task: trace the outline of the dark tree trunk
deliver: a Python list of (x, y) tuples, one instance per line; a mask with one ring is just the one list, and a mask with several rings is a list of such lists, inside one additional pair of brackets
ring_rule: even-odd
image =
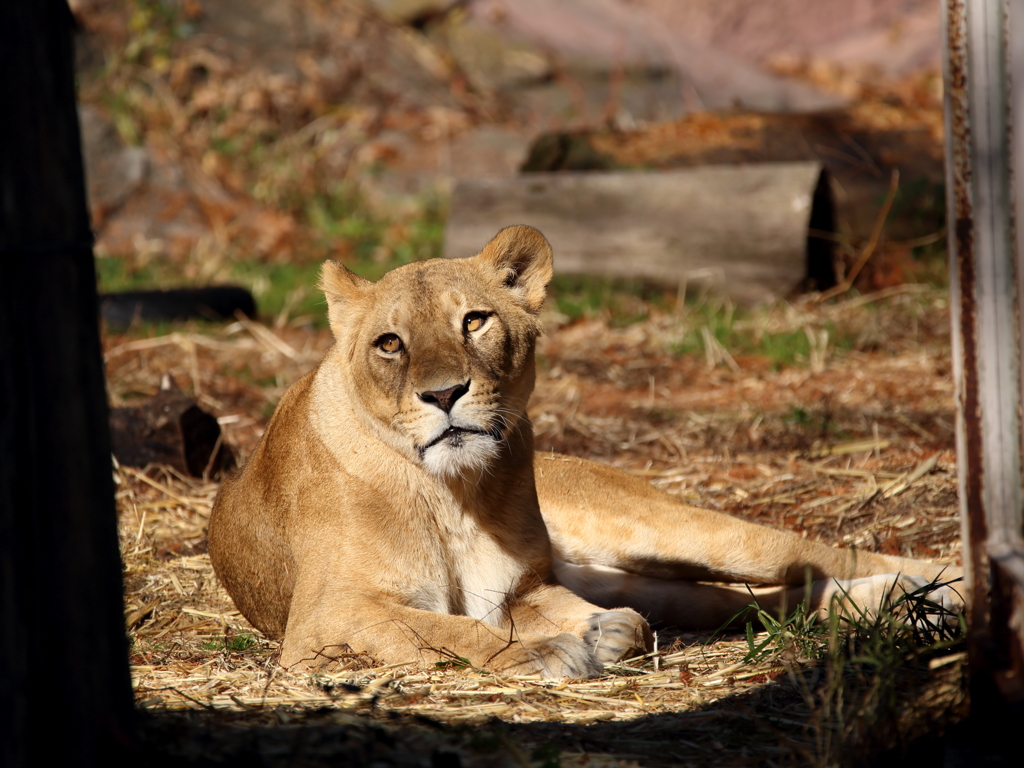
[(96, 289), (74, 89), (71, 15), (63, 0), (8, 0), (0, 4), (0, 483), (0, 764), (10, 768), (44, 765), (110, 765), (124, 746), (132, 711), (124, 625), (104, 379), (96, 313)]

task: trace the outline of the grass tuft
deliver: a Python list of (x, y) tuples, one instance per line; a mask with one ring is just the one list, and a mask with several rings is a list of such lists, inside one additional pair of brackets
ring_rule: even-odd
[(773, 656), (780, 653), (793, 654), (802, 659), (819, 659), (824, 656), (828, 647), (829, 627), (817, 620), (813, 613), (807, 610), (806, 602), (801, 602), (790, 614), (776, 617), (756, 604), (751, 605), (749, 610), (753, 610), (766, 635), (763, 639), (755, 633), (753, 620), (746, 623), (746, 637), (749, 651), (742, 660), (746, 663), (758, 663), (768, 660)]
[(774, 658), (786, 668), (791, 684), (804, 699), (811, 713), (805, 728), (809, 750), (803, 757), (810, 766), (862, 765), (862, 759), (910, 741), (922, 725), (918, 705), (930, 697), (929, 686), (934, 686), (929, 662), (963, 651), (965, 631), (964, 617), (931, 599), (931, 593), (954, 582), (937, 579), (911, 592), (892, 591), (876, 609), (851, 609), (834, 602), (827, 621), (817, 621), (802, 602), (791, 614), (776, 617), (755, 603), (748, 608), (763, 628), (764, 635), (755, 632), (753, 617), (746, 625), (748, 652), (743, 661), (758, 664)]

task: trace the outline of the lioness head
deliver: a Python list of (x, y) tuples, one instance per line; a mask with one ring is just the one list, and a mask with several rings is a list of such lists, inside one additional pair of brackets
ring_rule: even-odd
[(501, 230), (479, 255), (465, 259), (439, 259), (409, 264), (389, 272), (375, 284), (360, 278), (335, 261), (325, 262), (319, 283), (328, 300), (330, 322), (348, 395), (361, 405), (356, 416), (377, 436), (429, 472), (446, 478), (486, 468), (525, 424), (526, 405), (535, 383), (534, 344), (539, 331), (538, 316), (552, 272), (552, 251), (546, 239), (532, 227), (516, 226)]

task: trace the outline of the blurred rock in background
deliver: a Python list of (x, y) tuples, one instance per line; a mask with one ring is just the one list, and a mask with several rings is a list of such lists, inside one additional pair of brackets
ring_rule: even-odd
[[(939, 7), (927, 0), (823, 0), (809, 5), (792, 0), (379, 0), (132, 0), (71, 0), (77, 20), (81, 110), (99, 255), (122, 258), (132, 275), (166, 262), (191, 283), (228, 279), (240, 258), (295, 264), (332, 256), (390, 262), (428, 208), (441, 217), (453, 183), (460, 179), (516, 176), (540, 136), (604, 135), (617, 147), (610, 155), (593, 141), (565, 145), (584, 152), (560, 168), (661, 167), (664, 155), (696, 157), (684, 147), (665, 148), (667, 126), (678, 124), (677, 137), (698, 133), (705, 144), (731, 115), (827, 113), (836, 127), (825, 142), (797, 127), (768, 131), (791, 139), (778, 159), (817, 159), (851, 190), (837, 189), (837, 202), (856, 200), (855, 210), (844, 216), (850, 241), (865, 238), (892, 168), (908, 161), (881, 157), (860, 137), (840, 133), (844, 125), (873, 130), (912, 129), (911, 149), (927, 159), (928, 172), (902, 175), (942, 213), (934, 170), (941, 139)], [(732, 125), (721, 134), (733, 154), (767, 133), (761, 131), (743, 145)], [(934, 234), (932, 210), (908, 238)], [(435, 255), (441, 247), (431, 240), (418, 255)], [(382, 222), (371, 238), (364, 236), (367, 221)]]

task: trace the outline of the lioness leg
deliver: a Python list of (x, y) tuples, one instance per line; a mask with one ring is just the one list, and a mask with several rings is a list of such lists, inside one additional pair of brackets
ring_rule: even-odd
[[(825, 618), (834, 598), (840, 611), (852, 616), (864, 611), (870, 614), (879, 608), (887, 597), (896, 598), (923, 585), (925, 580), (920, 577), (896, 577), (890, 574), (843, 580), (830, 578), (820, 579), (807, 586), (751, 586), (736, 584), (709, 584), (683, 580), (668, 580), (643, 576), (600, 565), (574, 565), (555, 559), (554, 569), (559, 582), (587, 600), (605, 607), (629, 605), (655, 623), (686, 629), (715, 629), (730, 623), (741, 623), (752, 618), (744, 609), (753, 604), (774, 615), (789, 612), (802, 602), (821, 618)], [(963, 606), (959, 597), (950, 587), (943, 587), (928, 596), (953, 611)]]
[(491, 668), (511, 674), (541, 674), (548, 677), (588, 677), (601, 673), (602, 665), (581, 637), (564, 632), (546, 636), (516, 632), (507, 627), (496, 627), (470, 617), (435, 613), (390, 602), (384, 597), (352, 594), (319, 603), (310, 611), (292, 611), (282, 647), (281, 664), (290, 668), (315, 668), (328, 665), (344, 651), (364, 652), (383, 663), (419, 662), (430, 663), (467, 659), (472, 665)]
[(809, 573), (812, 579), (851, 579), (895, 573), (933, 578), (959, 578), (960, 569), (910, 559), (826, 546), (786, 532), (740, 520), (728, 515), (687, 505), (626, 472), (574, 457), (538, 453), (534, 462), (539, 501), (556, 556), (568, 564), (605, 566), (660, 579), (803, 585)]

